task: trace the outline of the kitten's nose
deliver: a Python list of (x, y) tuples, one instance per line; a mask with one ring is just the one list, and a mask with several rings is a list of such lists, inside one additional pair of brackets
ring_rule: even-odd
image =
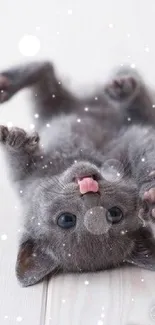
[(79, 189), (81, 194), (85, 194), (91, 192), (95, 193), (99, 191), (99, 186), (98, 182), (91, 177), (84, 177), (81, 179), (76, 180), (78, 181)]

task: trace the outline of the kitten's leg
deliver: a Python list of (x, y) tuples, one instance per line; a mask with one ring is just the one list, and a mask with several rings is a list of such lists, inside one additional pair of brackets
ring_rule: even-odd
[[(133, 126), (126, 131), (120, 138), (118, 138), (114, 144), (114, 148), (110, 154), (110, 159), (118, 159), (124, 167), (124, 173), (125, 177), (130, 177), (132, 182), (136, 183), (139, 196), (137, 206), (139, 206), (139, 210), (137, 213), (137, 225), (141, 223), (141, 227), (138, 231), (138, 235), (134, 234), (135, 229), (133, 229), (133, 238), (134, 248), (132, 254), (128, 256), (127, 261), (138, 266), (151, 270), (155, 270), (155, 225), (153, 221), (155, 202), (155, 154), (155, 131), (153, 127), (144, 128), (136, 126)], [(142, 234), (143, 231), (144, 237)]]
[(76, 100), (74, 96), (68, 91), (65, 88), (62, 84), (57, 78), (52, 64), (48, 62), (36, 62), (28, 64), (19, 66), (0, 73), (0, 102), (2, 103), (6, 101), (12, 97), (16, 92), (24, 88), (33, 86), (33, 96), (36, 103), (36, 111), (40, 116), (41, 119), (47, 119), (53, 114), (58, 114), (63, 111), (67, 113), (72, 109), (72, 105), (76, 105)]
[(127, 68), (119, 71), (105, 87), (104, 92), (107, 97), (112, 104), (118, 106), (123, 112), (124, 118), (128, 124), (128, 122), (148, 123), (153, 124), (155, 123), (155, 113), (153, 107), (153, 97), (151, 93), (144, 83), (142, 79), (137, 72)]
[(11, 167), (12, 171), (13, 180), (16, 181), (24, 180), (27, 177), (31, 175), (36, 168), (36, 162), (40, 156), (41, 154), (41, 150), (39, 146), (39, 137), (37, 132), (32, 133), (34, 134), (29, 135), (22, 129), (16, 127), (14, 128), (9, 129), (5, 126), (0, 126), (0, 142), (4, 148), (6, 150), (4, 150), (7, 156), (7, 160), (9, 161), (9, 167)]

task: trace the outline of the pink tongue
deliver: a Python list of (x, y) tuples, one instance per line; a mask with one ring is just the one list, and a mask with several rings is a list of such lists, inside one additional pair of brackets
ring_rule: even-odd
[(79, 190), (80, 188), (80, 193), (83, 194), (90, 192), (98, 192), (99, 188), (99, 186), (97, 182), (98, 181), (96, 181), (90, 177), (86, 177), (81, 180), (78, 180)]

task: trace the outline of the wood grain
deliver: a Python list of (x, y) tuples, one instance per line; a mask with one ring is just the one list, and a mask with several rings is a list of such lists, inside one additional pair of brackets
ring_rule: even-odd
[(83, 325), (87, 324), (92, 325), (108, 325), (112, 324), (117, 325), (150, 325), (155, 323), (155, 295), (154, 291), (155, 285), (155, 273), (142, 270), (135, 268), (124, 268), (122, 269), (102, 272), (94, 274), (68, 275), (59, 276), (51, 280), (49, 284), (45, 325)]

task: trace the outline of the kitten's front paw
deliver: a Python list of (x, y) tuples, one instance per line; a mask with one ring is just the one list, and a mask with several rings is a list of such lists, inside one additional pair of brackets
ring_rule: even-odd
[(130, 74), (117, 74), (115, 78), (106, 85), (105, 90), (106, 95), (108, 95), (108, 97), (114, 101), (121, 101), (126, 100), (131, 97), (133, 97), (136, 95), (139, 88), (139, 83), (138, 79)]
[(31, 151), (35, 149), (38, 145), (39, 140), (39, 136), (37, 132), (35, 132), (31, 135), (28, 135), (23, 129), (16, 127), (9, 129), (5, 126), (1, 125), (0, 128), (0, 142), (1, 142), (6, 145), (12, 147), (16, 149), (23, 148), (27, 151)]

